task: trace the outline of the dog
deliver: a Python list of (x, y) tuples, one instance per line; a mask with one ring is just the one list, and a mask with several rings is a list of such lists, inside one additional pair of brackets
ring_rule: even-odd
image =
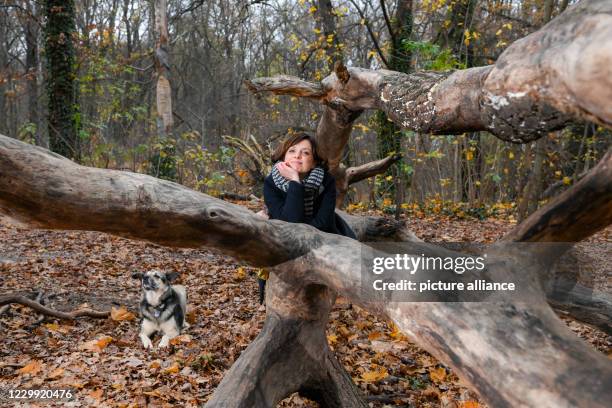
[(168, 273), (158, 270), (152, 270), (145, 273), (136, 272), (132, 274), (132, 278), (141, 280), (142, 286), (142, 294), (139, 309), (141, 317), (141, 329), (139, 335), (145, 349), (154, 348), (150, 337), (156, 332), (162, 332), (162, 337), (158, 347), (163, 348), (168, 346), (171, 339), (179, 335), (182, 329), (189, 326), (185, 320), (187, 298), (185, 286), (179, 285), (170, 285), (177, 278), (178, 274), (174, 272)]

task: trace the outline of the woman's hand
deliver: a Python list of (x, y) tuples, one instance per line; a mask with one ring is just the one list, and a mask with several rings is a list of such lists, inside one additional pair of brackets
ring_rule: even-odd
[(284, 162), (280, 162), (276, 164), (276, 166), (279, 171), (279, 172), (284, 178), (298, 182), (300, 181), (298, 171), (290, 167), (287, 163)]

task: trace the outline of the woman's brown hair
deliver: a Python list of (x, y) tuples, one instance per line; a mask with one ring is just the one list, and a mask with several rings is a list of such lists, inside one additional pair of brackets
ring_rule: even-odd
[(276, 148), (271, 157), (273, 163), (284, 160), (285, 155), (288, 150), (293, 146), (299, 143), (304, 140), (308, 140), (312, 146), (313, 156), (314, 161), (315, 165), (323, 165), (322, 161), (319, 156), (317, 152), (317, 148), (316, 143), (314, 137), (307, 133), (303, 132), (297, 132), (292, 134), (282, 143)]

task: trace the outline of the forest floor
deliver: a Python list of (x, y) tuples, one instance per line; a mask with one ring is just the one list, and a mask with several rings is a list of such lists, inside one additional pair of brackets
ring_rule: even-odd
[[(42, 321), (37, 312), (23, 306), (13, 305), (0, 316), (0, 389), (68, 387), (76, 390), (74, 401), (51, 404), (26, 403), (22, 406), (100, 406), (121, 407), (144, 406), (198, 406), (207, 401), (227, 370), (258, 333), (263, 324), (265, 313), (259, 310), (255, 270), (207, 250), (174, 249), (93, 232), (71, 232), (23, 229), (0, 219), (0, 295), (13, 291), (33, 297), (39, 294), (48, 307), (64, 311), (86, 306), (98, 310), (115, 310), (108, 319), (83, 318), (73, 322), (47, 318)], [(340, 298), (332, 312), (327, 334), (331, 346), (349, 373), (368, 398), (372, 407), (441, 407), (474, 408), (484, 405), (475, 393), (459, 380), (452, 370), (412, 343), (389, 322), (381, 320)], [(138, 336), (137, 306), (140, 294), (139, 282), (129, 278), (133, 270), (143, 271), (152, 268), (180, 272), (180, 282), (188, 287), (190, 329), (172, 342), (170, 350), (144, 351)], [(431, 242), (454, 241), (493, 242), (514, 226), (511, 221), (496, 219), (457, 219), (437, 215), (410, 219), (409, 224), (418, 237)], [(611, 357), (612, 339), (603, 332), (561, 316), (572, 330), (606, 357)], [(317, 406), (295, 394), (279, 404), (284, 407)], [(589, 242), (612, 242), (612, 229), (608, 228), (591, 238)], [(608, 271), (594, 283), (601, 289), (612, 290)], [(609, 267), (609, 253), (592, 254), (602, 269)], [(16, 406), (13, 402), (0, 401), (0, 406)]]

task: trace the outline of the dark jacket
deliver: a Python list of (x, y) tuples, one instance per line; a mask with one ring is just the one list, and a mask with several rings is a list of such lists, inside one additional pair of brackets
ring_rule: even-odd
[(355, 234), (344, 220), (335, 212), (336, 190), (334, 177), (326, 171), (322, 183), (324, 190), (314, 199), (314, 213), (312, 217), (305, 217), (304, 212), (304, 186), (300, 183), (291, 180), (286, 193), (276, 186), (271, 175), (266, 177), (264, 183), (264, 199), (268, 212), (269, 218), (281, 220), (288, 222), (309, 224), (322, 231), (346, 236), (351, 238), (356, 239)]

